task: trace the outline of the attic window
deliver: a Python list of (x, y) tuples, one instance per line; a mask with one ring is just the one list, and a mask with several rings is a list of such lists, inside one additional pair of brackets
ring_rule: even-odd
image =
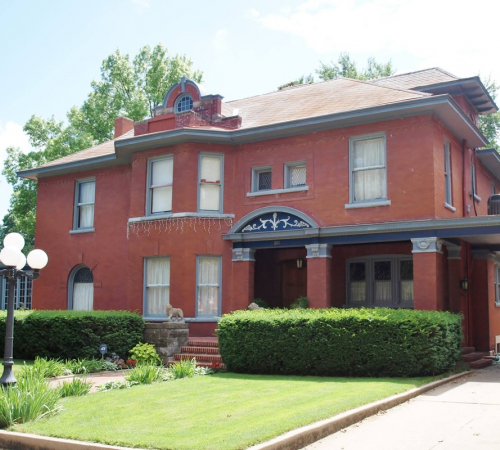
[(193, 108), (193, 101), (192, 97), (188, 94), (183, 95), (177, 99), (175, 106), (175, 113), (179, 113), (190, 110)]

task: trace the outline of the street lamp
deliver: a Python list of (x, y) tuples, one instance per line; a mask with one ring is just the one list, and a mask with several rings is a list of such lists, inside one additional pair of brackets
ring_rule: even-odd
[[(26, 258), (21, 251), (24, 246), (24, 238), (18, 233), (10, 233), (4, 237), (3, 243), (4, 247), (0, 252), (0, 260), (7, 268), (0, 270), (0, 275), (4, 276), (8, 281), (8, 303), (5, 339), (4, 362), (3, 360), (4, 370), (0, 382), (3, 386), (7, 387), (17, 382), (12, 370), (13, 363), (13, 351), (14, 305), (14, 293), (16, 285), (16, 280), (24, 277), (33, 280), (39, 277), (39, 270), (45, 267), (48, 261), (48, 257), (44, 251), (36, 249), (30, 252)], [(22, 270), (27, 263), (33, 270), (32, 274), (27, 273)]]

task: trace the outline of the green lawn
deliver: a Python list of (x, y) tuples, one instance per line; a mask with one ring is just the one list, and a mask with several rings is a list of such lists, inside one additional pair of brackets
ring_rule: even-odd
[(191, 378), (134, 387), (130, 389), (95, 393), (84, 397), (63, 399), (64, 410), (56, 416), (35, 422), (15, 426), (12, 430), (122, 446), (162, 449), (209, 450), (241, 449), (270, 439), (287, 431), (334, 415), (361, 405), (405, 391), (433, 380), (433, 378), (391, 379), (342, 378), (279, 376), (263, 376), (224, 373), (215, 375)]

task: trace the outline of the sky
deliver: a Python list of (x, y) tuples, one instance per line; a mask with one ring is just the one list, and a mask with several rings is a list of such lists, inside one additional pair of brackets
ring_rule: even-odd
[[(91, 91), (90, 82), (100, 78), (100, 67), (103, 60), (118, 49), (133, 58), (143, 46), (163, 43), (171, 55), (184, 54), (192, 60), (195, 68), (203, 71), (203, 85), (208, 93), (221, 95), (228, 101), (275, 91), (278, 86), (308, 74), (315, 74), (321, 63), (336, 62), (341, 52), (348, 52), (362, 69), (371, 56), (378, 62), (391, 61), (398, 74), (434, 67), (439, 67), (460, 77), (480, 76), (484, 80), (489, 77), (500, 85), (500, 41), (495, 24), (500, 17), (500, 0), (303, 0), (205, 1), (177, 2), (166, 0), (0, 0), (0, 167), (3, 168), (7, 147), (16, 146), (26, 152), (32, 150), (22, 128), (32, 115), (64, 121), (71, 107), (81, 105)], [(0, 175), (0, 221), (7, 212), (12, 191), (4, 177)]]

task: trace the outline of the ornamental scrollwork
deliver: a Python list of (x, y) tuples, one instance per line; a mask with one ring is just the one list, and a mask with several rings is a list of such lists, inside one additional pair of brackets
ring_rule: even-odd
[(277, 212), (274, 212), (271, 218), (265, 218), (270, 216), (267, 214), (259, 218), (255, 219), (250, 223), (243, 227), (241, 231), (242, 233), (247, 232), (272, 231), (283, 230), (290, 228), (310, 228), (311, 226), (306, 222), (296, 216), (286, 215), (279, 216)]

